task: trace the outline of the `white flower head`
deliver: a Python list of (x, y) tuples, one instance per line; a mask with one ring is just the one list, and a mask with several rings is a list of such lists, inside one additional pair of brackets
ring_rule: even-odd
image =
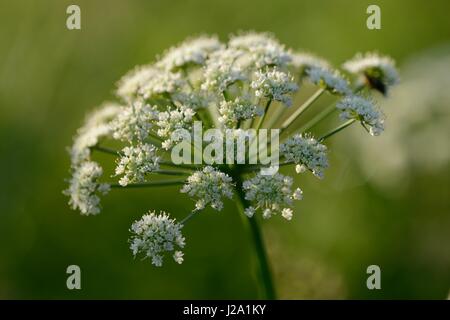
[(292, 64), (297, 71), (301, 76), (305, 76), (307, 71), (308, 70), (312, 68), (323, 68), (327, 69), (330, 68), (330, 64), (325, 60), (312, 54), (308, 53), (305, 53), (300, 52), (296, 53), (292, 53)]
[(254, 178), (244, 181), (243, 185), (243, 189), (245, 192), (245, 199), (250, 201), (252, 204), (251, 209), (246, 209), (250, 212), (254, 212), (259, 209), (263, 212), (263, 218), (268, 218), (280, 212), (285, 219), (290, 220), (292, 216), (292, 211), (284, 210), (291, 208), (293, 204), (293, 200), (299, 200), (299, 189), (292, 193), (293, 178), (277, 173), (271, 176), (258, 174)]
[(220, 211), (223, 207), (222, 197), (226, 197), (231, 199), (233, 195), (233, 186), (231, 177), (224, 173), (209, 166), (205, 166), (202, 171), (198, 171), (189, 176), (186, 183), (181, 190), (182, 193), (187, 193), (189, 196), (197, 198), (195, 210), (203, 210), (208, 204), (214, 209)]
[(141, 88), (160, 72), (159, 70), (153, 66), (149, 65), (139, 66), (134, 69), (130, 71), (118, 81), (116, 94), (125, 101), (129, 101), (136, 97)]
[(188, 39), (179, 45), (168, 50), (158, 62), (156, 66), (170, 70), (175, 70), (185, 68), (194, 65), (203, 65), (205, 62), (209, 54), (224, 47), (217, 38), (213, 36), (201, 36), (193, 39)]
[(293, 77), (288, 73), (281, 71), (276, 68), (267, 68), (263, 71), (259, 70), (255, 73), (256, 78), (252, 81), (251, 86), (255, 91), (255, 95), (258, 97), (263, 98), (263, 97), (281, 102), (287, 106), (290, 106), (292, 103), (292, 99), (290, 95), (298, 90), (298, 86), (295, 82)]
[(183, 249), (185, 245), (185, 239), (181, 232), (183, 225), (170, 218), (168, 214), (164, 212), (157, 214), (154, 212), (149, 212), (149, 214), (144, 215), (141, 219), (134, 222), (131, 227), (130, 231), (132, 235), (130, 239), (130, 248), (135, 257), (139, 255), (143, 256), (144, 259), (148, 258), (152, 259), (152, 264), (158, 267), (162, 266), (165, 253), (168, 252), (173, 252), (173, 259), (180, 264), (183, 262), (183, 253), (176, 249)]
[(291, 161), (297, 164), (296, 170), (298, 174), (308, 169), (318, 178), (323, 178), (324, 171), (328, 166), (327, 147), (308, 135), (297, 134), (291, 137), (284, 143), (280, 147), (281, 154), (284, 156), (287, 161)]
[(120, 158), (118, 161), (115, 171), (115, 175), (118, 176), (123, 175), (119, 181), (119, 185), (125, 186), (131, 183), (145, 181), (145, 175), (159, 169), (159, 158), (157, 155), (157, 148), (150, 144), (139, 144), (135, 146), (128, 146), (122, 149)]
[(330, 92), (331, 93), (341, 95), (346, 95), (351, 93), (347, 80), (336, 70), (332, 70), (327, 68), (319, 67), (311, 67), (306, 72), (310, 81), (315, 84)]
[(253, 63), (255, 68), (262, 68), (268, 66), (272, 66), (283, 67), (290, 63), (292, 59), (291, 54), (285, 49), (284, 45), (280, 44), (273, 36), (267, 33), (257, 33), (252, 32), (230, 37), (229, 47), (243, 50), (248, 52), (250, 56), (248, 62)]
[(263, 109), (258, 106), (254, 103), (247, 97), (236, 97), (234, 100), (230, 101), (223, 100), (220, 104), (218, 109), (220, 116), (218, 119), (219, 121), (229, 128), (234, 128), (240, 120), (244, 120), (251, 119), (257, 116), (261, 116), (263, 113)]
[[(181, 106), (176, 108), (169, 108), (168, 111), (159, 112), (158, 117), (156, 124), (159, 128), (157, 131), (158, 136), (165, 139), (162, 144), (163, 149), (168, 150), (172, 148), (173, 144), (178, 141), (173, 141), (174, 137), (173, 133), (180, 129), (185, 129), (190, 130), (192, 126), (193, 118), (195, 111), (191, 108), (185, 106)], [(180, 135), (180, 139), (182, 138)]]
[(106, 103), (101, 107), (88, 115), (84, 125), (78, 131), (74, 139), (74, 143), (70, 149), (71, 161), (73, 167), (77, 167), (83, 161), (89, 160), (91, 151), (90, 148), (98, 144), (99, 140), (104, 137), (111, 135), (111, 128), (110, 123), (117, 115), (121, 109), (119, 105), (111, 103)]
[(382, 133), (384, 129), (384, 116), (380, 110), (376, 107), (373, 101), (358, 95), (351, 95), (342, 99), (342, 100), (335, 106), (342, 111), (340, 117), (347, 120), (354, 119), (360, 122), (369, 132), (372, 136), (376, 136)]
[(206, 91), (224, 92), (228, 87), (238, 81), (242, 81), (246, 80), (248, 76), (240, 65), (236, 61), (239, 57), (243, 57), (244, 53), (242, 50), (231, 48), (219, 50), (212, 53), (207, 61), (203, 74), (203, 83), (201, 84), (201, 88)]
[(109, 191), (110, 187), (108, 184), (99, 184), (98, 179), (103, 175), (103, 169), (95, 162), (87, 161), (80, 164), (73, 172), (72, 177), (69, 182), (69, 188), (62, 193), (70, 197), (69, 204), (73, 210), (80, 210), (81, 214), (86, 215), (94, 215), (100, 213), (100, 201), (99, 194), (105, 194)]
[(184, 87), (186, 83), (182, 76), (180, 72), (172, 72), (164, 70), (159, 70), (154, 73), (152, 77), (148, 79), (145, 83), (143, 83), (139, 89), (138, 94), (146, 100), (156, 98), (169, 96)]
[(369, 52), (365, 54), (358, 54), (352, 59), (343, 64), (343, 68), (349, 72), (363, 77), (363, 82), (370, 87), (379, 91), (384, 94), (387, 94), (388, 89), (399, 82), (399, 77), (397, 69), (396, 69), (394, 60), (389, 57), (380, 55), (376, 53)]
[(135, 100), (128, 107), (124, 107), (111, 124), (114, 138), (123, 141), (131, 142), (136, 141), (143, 141), (148, 137), (150, 129), (151, 129), (153, 120), (157, 119), (157, 109), (139, 100)]

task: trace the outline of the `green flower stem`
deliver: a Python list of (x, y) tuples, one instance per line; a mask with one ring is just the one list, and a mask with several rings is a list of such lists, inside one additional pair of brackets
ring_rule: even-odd
[(272, 98), (270, 98), (267, 102), (264, 110), (264, 114), (260, 117), (259, 121), (256, 127), (257, 132), (261, 127), (266, 117), (270, 106), (272, 102)]
[(199, 212), (197, 211), (193, 211), (190, 213), (178, 223), (182, 224), (180, 225), (185, 225), (185, 223), (189, 220), (195, 215)]
[(337, 133), (342, 130), (354, 123), (356, 121), (355, 119), (351, 119), (332, 130), (321, 137), (319, 139), (320, 142), (322, 142), (326, 139)]
[(179, 180), (166, 180), (154, 181), (143, 183), (139, 183), (131, 184), (124, 186), (123, 186), (119, 184), (111, 184), (110, 187), (119, 189), (126, 188), (141, 188), (154, 187), (169, 186), (176, 185), (180, 185), (184, 184), (185, 180), (186, 179), (181, 179)]
[[(285, 131), (288, 132), (289, 127), (293, 124), (298, 117), (305, 112), (308, 108), (314, 104), (325, 91), (325, 89), (321, 88), (320, 88), (306, 101), (293, 113), (283, 122), (281, 126), (279, 135), (281, 136)], [(279, 120), (279, 116), (280, 118), (282, 114), (282, 111), (275, 114), (275, 118), (271, 120), (270, 124), (272, 125)], [(271, 148), (271, 144), (269, 142), (268, 146), (263, 149), (263, 151), (265, 151), (270, 148)]]
[(319, 113), (303, 126), (293, 132), (293, 134), (299, 132), (306, 132), (311, 130), (312, 128), (331, 114), (336, 110), (335, 104), (333, 103)]
[(164, 175), (178, 175), (176, 176), (190, 175), (191, 173), (191, 172), (176, 170), (157, 170), (152, 173), (154, 173)]
[(280, 134), (285, 130), (302, 114), (325, 92), (325, 89), (321, 88), (320, 88), (306, 101), (293, 113), (292, 112), (291, 116), (284, 121), (281, 126)]
[[(264, 110), (264, 114), (260, 117), (258, 123), (257, 123), (255, 128), (256, 132), (256, 134), (252, 140), (250, 141), (249, 142), (249, 148), (250, 150), (257, 141), (258, 131), (261, 127), (265, 119), (268, 112), (270, 106), (272, 102), (272, 101), (271, 97), (267, 102)], [(254, 120), (253, 118), (252, 120)]]
[(109, 148), (98, 145), (94, 145), (96, 146), (93, 146), (89, 149), (101, 152), (112, 155), (116, 156), (120, 156), (121, 155), (120, 152)]
[(272, 300), (276, 299), (276, 295), (268, 259), (261, 231), (256, 217), (248, 218), (244, 212), (245, 207), (249, 206), (248, 202), (245, 198), (244, 192), (241, 187), (243, 183), (239, 175), (236, 179), (237, 186), (236, 191), (238, 198), (236, 202), (239, 212), (252, 239), (259, 266), (259, 276), (262, 284), (261, 293), (263, 298), (266, 299)]

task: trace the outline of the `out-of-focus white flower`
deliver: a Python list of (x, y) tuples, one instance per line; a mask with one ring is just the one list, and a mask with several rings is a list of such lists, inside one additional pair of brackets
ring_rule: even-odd
[(70, 150), (72, 166), (77, 167), (81, 162), (89, 159), (91, 151), (90, 148), (98, 144), (100, 138), (110, 135), (111, 131), (110, 121), (118, 115), (120, 111), (120, 106), (113, 103), (107, 103), (87, 116), (85, 124), (78, 131), (73, 144)]
[(122, 151), (115, 172), (116, 176), (122, 176), (119, 181), (119, 185), (125, 186), (131, 183), (145, 181), (145, 175), (159, 169), (159, 158), (157, 155), (157, 148), (150, 144), (137, 144), (139, 145), (125, 147)]
[(148, 136), (152, 125), (152, 121), (157, 118), (157, 110), (149, 105), (139, 100), (131, 103), (129, 107), (124, 107), (111, 124), (113, 132), (113, 137), (118, 140), (131, 142), (136, 141), (144, 141)]
[(336, 70), (333, 70), (321, 67), (313, 67), (306, 70), (307, 75), (311, 82), (323, 88), (331, 93), (341, 95), (346, 95), (352, 93), (348, 85), (348, 81)]
[(175, 249), (183, 249), (185, 245), (185, 239), (181, 232), (183, 225), (170, 218), (168, 214), (164, 212), (157, 214), (154, 212), (149, 212), (149, 214), (144, 215), (141, 219), (133, 223), (130, 230), (132, 233), (130, 240), (130, 248), (135, 256), (141, 255), (142, 257), (152, 259), (152, 264), (158, 267), (162, 266), (165, 253), (175, 251), (173, 255), (174, 261), (180, 264), (183, 262), (183, 253)]
[(195, 210), (203, 210), (208, 204), (214, 209), (220, 211), (223, 207), (222, 197), (226, 197), (231, 199), (233, 195), (233, 186), (231, 177), (224, 173), (209, 166), (205, 166), (202, 171), (198, 171), (189, 176), (186, 183), (181, 190), (182, 193), (186, 193), (190, 196), (198, 199), (195, 205)]
[(158, 69), (151, 65), (144, 66), (139, 66), (129, 72), (118, 81), (116, 94), (125, 101), (128, 101), (136, 97), (138, 93), (144, 85), (159, 73)]
[(255, 208), (251, 206), (246, 208), (245, 208), (244, 212), (247, 217), (252, 218), (255, 213)]
[(298, 86), (295, 82), (293, 77), (288, 73), (280, 71), (275, 68), (272, 69), (268, 68), (263, 71), (257, 71), (255, 75), (256, 75), (255, 80), (252, 81), (251, 86), (255, 91), (255, 95), (258, 97), (263, 98), (263, 97), (281, 102), (287, 106), (290, 106), (292, 103), (292, 99), (290, 95), (298, 90)]
[(324, 170), (328, 167), (327, 148), (326, 146), (320, 143), (315, 139), (307, 135), (298, 134), (293, 136), (280, 146), (281, 153), (287, 161), (291, 161), (297, 164), (296, 170), (298, 174), (308, 169), (318, 178), (323, 178), (324, 174)]
[(94, 215), (100, 213), (100, 201), (99, 194), (105, 194), (109, 191), (110, 187), (108, 184), (102, 184), (98, 183), (98, 179), (102, 176), (103, 172), (102, 168), (95, 162), (87, 161), (82, 163), (75, 169), (69, 182), (69, 188), (63, 192), (64, 194), (70, 197), (69, 204), (73, 210), (80, 210), (81, 214), (86, 215)]
[(337, 103), (336, 107), (342, 111), (340, 117), (345, 120), (346, 119), (348, 120), (353, 119), (360, 122), (369, 132), (372, 136), (376, 136), (382, 133), (384, 129), (384, 115), (378, 109), (375, 105), (373, 101), (358, 95), (351, 95), (345, 97), (339, 102)]
[(343, 68), (349, 72), (362, 77), (362, 83), (381, 92), (381, 93), (386, 94), (391, 87), (399, 82), (399, 76), (395, 66), (394, 60), (389, 57), (380, 55), (376, 53), (369, 52), (365, 54), (358, 54), (352, 59), (343, 64)]
[(387, 196), (392, 196), (404, 192), (408, 192), (410, 184), (415, 180), (415, 176), (424, 177), (428, 175), (448, 175), (450, 156), (449, 140), (450, 134), (450, 43), (446, 45), (432, 48), (408, 58), (401, 70), (403, 81), (393, 90), (388, 99), (380, 101), (386, 116), (386, 122), (389, 127), (382, 135), (369, 144), (358, 132), (352, 131), (346, 133), (352, 135), (346, 140), (337, 139), (339, 146), (353, 155), (365, 178)]
[(184, 257), (184, 253), (180, 251), (176, 251), (173, 255), (174, 260), (179, 264), (183, 264), (182, 263), (184, 260), (183, 255)]
[(244, 120), (251, 119), (257, 116), (261, 116), (263, 113), (263, 109), (258, 106), (254, 103), (248, 98), (244, 97), (236, 97), (234, 100), (230, 101), (223, 100), (220, 105), (218, 110), (220, 115), (219, 119), (218, 117), (219, 122), (223, 123), (226, 127), (231, 128), (235, 127), (239, 121)]
[(243, 50), (249, 52), (250, 56), (247, 63), (251, 63), (257, 68), (261, 68), (269, 66), (285, 67), (292, 59), (291, 54), (285, 49), (284, 45), (280, 44), (272, 35), (265, 33), (257, 33), (252, 32), (230, 37), (229, 47)]
[(162, 147), (167, 150), (171, 148), (173, 144), (178, 141), (173, 141), (172, 133), (179, 129), (186, 129), (190, 130), (192, 125), (193, 117), (195, 115), (195, 111), (192, 109), (184, 106), (180, 106), (182, 107), (167, 110), (169, 111), (160, 112), (158, 115), (158, 120), (156, 124), (159, 128), (157, 131), (158, 136), (165, 139), (162, 144)]
[(185, 85), (185, 81), (182, 77), (181, 73), (175, 73), (163, 70), (159, 70), (159, 72), (155, 73), (152, 77), (146, 80), (141, 86), (138, 92), (144, 99), (148, 99), (157, 98), (166, 95), (170, 95), (174, 93)]
[(282, 210), (293, 207), (292, 206), (294, 198), (298, 198), (298, 194), (302, 191), (299, 189), (292, 193), (293, 178), (277, 173), (271, 176), (258, 174), (254, 178), (244, 181), (242, 186), (245, 193), (245, 199), (250, 201), (252, 205), (248, 211), (253, 213), (258, 209), (262, 210), (264, 219), (270, 218), (273, 214), (282, 213), (282, 216), (288, 220), (292, 219), (292, 212), (290, 211)]
[(289, 221), (290, 220), (292, 219), (293, 214), (293, 210), (290, 208), (285, 208), (283, 209), (282, 210), (282, 217)]
[(308, 70), (312, 68), (319, 68), (328, 69), (330, 68), (330, 64), (325, 60), (314, 55), (307, 53), (302, 53), (298, 52), (300, 53), (293, 53), (292, 56), (292, 64), (297, 71), (301, 76), (305, 76), (307, 71)]
[(210, 53), (223, 48), (223, 46), (215, 36), (201, 36), (193, 39), (188, 39), (179, 45), (168, 50), (157, 63), (157, 66), (169, 70), (175, 70), (180, 69), (194, 65), (203, 65)]

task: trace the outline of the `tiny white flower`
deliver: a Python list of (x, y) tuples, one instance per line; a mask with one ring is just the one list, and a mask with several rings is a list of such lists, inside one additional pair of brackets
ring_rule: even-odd
[(223, 207), (222, 196), (231, 199), (233, 195), (233, 186), (231, 177), (224, 173), (209, 166), (205, 166), (202, 171), (198, 171), (189, 176), (186, 183), (181, 190), (182, 193), (186, 193), (192, 197), (197, 198), (196, 206), (196, 210), (202, 210), (209, 204), (214, 209), (220, 211)]
[(353, 119), (359, 121), (369, 132), (372, 136), (376, 136), (382, 133), (384, 129), (384, 116), (380, 110), (375, 106), (374, 102), (368, 99), (361, 96), (356, 95), (352, 95), (344, 98), (335, 106), (341, 110), (340, 118), (347, 120)]
[(159, 158), (156, 153), (158, 148), (150, 144), (140, 144), (135, 146), (128, 146), (123, 149), (115, 171), (116, 176), (124, 175), (119, 180), (119, 185), (125, 186), (131, 183), (145, 181), (145, 175), (159, 169)]
[(253, 217), (253, 216), (255, 212), (255, 208), (250, 206), (251, 207), (245, 208), (244, 212), (246, 216), (250, 218)]
[(293, 210), (289, 208), (284, 208), (282, 211), (282, 217), (289, 221), (292, 219), (293, 215)]
[(293, 195), (293, 199), (296, 200), (302, 200), (303, 198), (303, 191), (299, 188), (298, 188), (294, 191)]
[[(149, 258), (152, 259), (152, 264), (159, 267), (162, 266), (163, 262), (164, 254), (175, 250), (175, 248), (184, 248), (185, 244), (185, 239), (181, 232), (183, 225), (170, 218), (168, 214), (164, 212), (157, 214), (154, 212), (148, 212), (150, 213), (145, 215), (139, 220), (135, 221), (132, 225), (130, 230), (132, 233), (130, 240), (130, 248), (132, 251), (134, 256), (141, 255), (145, 258)], [(175, 251), (173, 255), (173, 259), (180, 264), (183, 262), (183, 253), (180, 251)]]
[(272, 215), (272, 210), (268, 208), (267, 208), (263, 210), (263, 215), (262, 215), (264, 219), (269, 219)]
[(336, 70), (332, 70), (327, 68), (319, 67), (311, 67), (306, 72), (311, 82), (323, 88), (333, 94), (346, 95), (352, 93), (348, 85), (348, 81)]
[(327, 151), (327, 147), (308, 135), (297, 134), (291, 137), (284, 143), (280, 147), (280, 151), (287, 161), (291, 161), (298, 165), (295, 167), (297, 173), (303, 172), (308, 168), (317, 178), (323, 178), (323, 172), (328, 166)]
[(298, 86), (295, 82), (293, 77), (288, 73), (286, 73), (275, 68), (271, 69), (267, 68), (267, 69), (263, 71), (259, 70), (255, 73), (255, 80), (252, 81), (251, 86), (255, 91), (255, 95), (260, 98), (266, 98), (274, 100), (279, 101), (289, 107), (292, 103), (292, 99), (290, 95), (298, 90)]
[(79, 209), (82, 215), (94, 215), (100, 213), (100, 201), (99, 194), (106, 194), (109, 190), (109, 184), (99, 184), (98, 179), (103, 175), (103, 169), (95, 162), (87, 161), (80, 164), (73, 172), (72, 177), (69, 182), (69, 188), (63, 192), (64, 194), (70, 197), (69, 204), (73, 210)]
[(295, 166), (295, 170), (297, 174), (306, 172), (307, 168), (305, 165), (302, 165), (298, 164)]
[(174, 260), (179, 264), (183, 264), (182, 263), (184, 260), (183, 255), (184, 257), (184, 253), (180, 251), (176, 251), (173, 256)]

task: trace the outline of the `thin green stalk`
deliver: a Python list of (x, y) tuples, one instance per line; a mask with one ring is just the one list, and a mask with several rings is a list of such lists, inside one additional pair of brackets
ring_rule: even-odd
[(264, 110), (264, 114), (260, 117), (259, 121), (256, 127), (256, 130), (258, 130), (262, 125), (266, 117), (270, 106), (272, 102), (272, 101), (271, 97), (267, 102)]
[(171, 170), (165, 170), (161, 169), (153, 172), (154, 173), (164, 175), (173, 175), (177, 176), (190, 175), (191, 173), (192, 172)]
[(326, 139), (337, 133), (342, 130), (354, 123), (356, 121), (355, 119), (351, 119), (332, 130), (321, 137), (319, 139), (320, 142), (322, 142)]
[(326, 91), (322, 88), (320, 88), (306, 101), (293, 113), (292, 113), (290, 117), (285, 120), (282, 125), (280, 134), (285, 130), (302, 114)]
[(198, 211), (193, 211), (184, 218), (180, 221), (180, 224), (183, 225), (195, 215)]
[(140, 188), (155, 187), (166, 186), (179, 185), (184, 184), (185, 180), (183, 179), (179, 179), (181, 180), (166, 180), (154, 181), (142, 183), (128, 184), (130, 185), (123, 186), (119, 184), (111, 184), (110, 187), (113, 188), (119, 188), (117, 189), (124, 188)]
[(276, 295), (275, 290), (273, 283), (272, 276), (266, 251), (263, 238), (261, 232), (258, 222), (256, 218), (257, 217), (247, 218), (244, 212), (245, 207), (249, 206), (248, 202), (245, 198), (244, 192), (241, 188), (242, 182), (240, 176), (237, 180), (238, 188), (236, 189), (236, 193), (238, 196), (238, 201), (236, 201), (237, 206), (240, 214), (243, 219), (245, 224), (248, 229), (252, 239), (259, 266), (259, 272), (260, 280), (263, 285), (261, 289), (263, 298), (267, 299), (272, 300), (276, 299)]
[(323, 110), (314, 117), (303, 126), (293, 132), (293, 133), (300, 132), (305, 132), (309, 131), (316, 125), (331, 114), (336, 110), (335, 104), (334, 103), (329, 106)]
[(256, 134), (252, 140), (250, 141), (249, 142), (249, 147), (250, 151), (251, 149), (255, 143), (257, 143), (258, 130), (259, 130), (263, 123), (268, 112), (270, 106), (272, 102), (272, 101), (271, 97), (267, 102), (265, 107), (264, 114), (259, 118), (259, 122), (256, 125), (256, 129), (255, 127), (256, 133)]
[(101, 152), (112, 155), (116, 156), (120, 156), (120, 152), (109, 148), (98, 145), (94, 145), (96, 146), (93, 146), (89, 149)]

